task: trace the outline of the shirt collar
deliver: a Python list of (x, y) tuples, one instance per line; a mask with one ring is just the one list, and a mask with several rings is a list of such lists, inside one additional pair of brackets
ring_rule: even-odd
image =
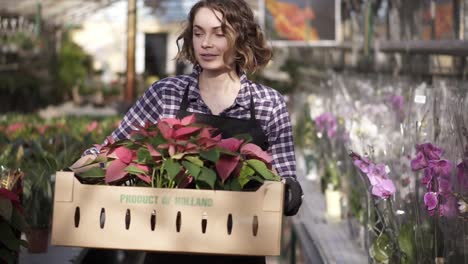
[[(250, 97), (251, 93), (250, 88), (251, 83), (247, 78), (247, 76), (244, 70), (240, 70), (240, 74), (239, 79), (240, 77), (241, 87), (239, 93), (235, 100), (235, 103), (244, 108), (249, 109), (250, 107)], [(192, 72), (190, 75), (194, 81), (190, 83), (189, 91), (188, 95), (188, 99), (192, 101), (201, 100), (201, 96), (199, 92), (198, 82), (198, 78), (203, 69), (201, 67), (198, 63), (193, 68)]]

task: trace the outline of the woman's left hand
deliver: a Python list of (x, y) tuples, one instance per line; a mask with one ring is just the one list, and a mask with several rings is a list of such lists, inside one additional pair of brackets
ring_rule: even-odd
[(284, 177), (281, 181), (285, 184), (284, 205), (284, 212), (283, 212), (285, 216), (291, 216), (296, 215), (302, 203), (303, 197), (303, 193), (302, 188), (300, 184), (297, 180), (296, 178), (290, 177)]

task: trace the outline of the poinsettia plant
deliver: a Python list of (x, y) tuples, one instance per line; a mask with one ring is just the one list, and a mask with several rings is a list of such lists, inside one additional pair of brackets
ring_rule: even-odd
[(17, 170), (11, 171), (0, 165), (0, 244), (0, 263), (14, 263), (18, 256), (21, 246), (27, 247), (27, 242), (19, 237), (22, 232), (26, 231), (26, 225), (24, 217), (24, 211), (19, 196), (21, 190), (19, 182), (23, 177), (23, 173)]
[(217, 133), (216, 129), (196, 122), (195, 116), (191, 115), (182, 119), (166, 118), (159, 120), (157, 124), (147, 124), (143, 126), (137, 126), (128, 139), (115, 141), (112, 137), (108, 137), (104, 145), (96, 145), (99, 151), (97, 156), (84, 156), (71, 167), (79, 179), (86, 183), (91, 183), (117, 185), (126, 184), (162, 188), (187, 188), (231, 190), (240, 191), (259, 185), (266, 180), (279, 181), (280, 177), (272, 169), (272, 157), (258, 146), (249, 142), (248, 138), (236, 137), (224, 139)]

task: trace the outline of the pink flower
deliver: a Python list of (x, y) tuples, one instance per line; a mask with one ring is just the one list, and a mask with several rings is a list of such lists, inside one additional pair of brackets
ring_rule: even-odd
[(18, 131), (19, 130), (23, 129), (25, 126), (25, 124), (20, 122), (16, 122), (18, 123), (11, 124), (6, 128), (6, 132), (9, 133), (14, 133)]
[(446, 160), (430, 160), (429, 163), (429, 168), (431, 168), (433, 172), (436, 176), (438, 176), (446, 178), (450, 178), (452, 167), (452, 165), (450, 161)]
[(327, 135), (330, 139), (331, 138), (336, 134), (337, 126), (337, 122), (336, 118), (333, 114), (329, 112), (326, 112), (315, 118), (315, 122), (319, 131), (322, 133), (326, 130), (327, 131)]
[(452, 194), (452, 186), (450, 180), (449, 180), (445, 178), (439, 177), (438, 180), (438, 190), (440, 194)]
[(47, 130), (49, 127), (49, 125), (40, 125), (36, 126), (36, 129), (40, 135), (44, 135)]
[(427, 167), (428, 166), (428, 162), (427, 162), (425, 157), (423, 153), (419, 151), (417, 153), (415, 158), (411, 160), (411, 169), (414, 171), (416, 171)]
[(384, 179), (380, 181), (378, 181), (380, 182), (373, 186), (372, 190), (372, 194), (379, 197), (379, 198), (386, 199), (393, 195), (396, 191), (395, 185), (393, 183), (390, 179)]
[(461, 187), (463, 191), (468, 191), (468, 159), (465, 159), (457, 165), (457, 176), (458, 182)]
[(93, 132), (94, 130), (98, 128), (98, 124), (99, 125), (97, 121), (94, 121), (86, 127), (86, 131), (89, 133)]
[(421, 183), (425, 185), (426, 185), (427, 189), (431, 190), (432, 186), (432, 182), (434, 174), (433, 169), (431, 168), (427, 168), (425, 169), (424, 170), (424, 175), (422, 179), (421, 178)]
[(367, 158), (363, 158), (359, 155), (353, 152), (350, 155), (353, 160), (354, 165), (359, 168), (362, 172), (367, 174), (369, 171), (369, 166), (371, 165), (371, 161)]
[(441, 201), (439, 205), (439, 214), (440, 216), (444, 216), (450, 218), (455, 217), (457, 214), (457, 202), (456, 198), (452, 195), (442, 195), (441, 197)]
[(369, 170), (367, 174), (367, 175), (370, 181), (371, 185), (375, 185), (381, 182), (381, 180), (385, 179), (387, 178), (387, 174), (385, 170), (385, 165), (383, 164), (378, 164), (376, 165), (372, 164), (369, 166)]
[(424, 196), (424, 202), (426, 206), (429, 211), (433, 211), (437, 206), (438, 202), (438, 194), (435, 192), (427, 192)]
[(423, 143), (425, 144), (416, 145), (416, 149), (417, 151), (422, 153), (427, 160), (439, 160), (441, 157), (444, 151), (440, 148), (430, 143)]

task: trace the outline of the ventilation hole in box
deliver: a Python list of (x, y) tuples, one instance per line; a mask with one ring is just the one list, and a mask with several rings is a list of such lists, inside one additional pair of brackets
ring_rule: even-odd
[(181, 213), (182, 212), (178, 211), (176, 221), (176, 231), (179, 232), (180, 232), (181, 226), (181, 221), (182, 221), (181, 217)]
[(100, 218), (100, 225), (101, 229), (103, 229), (105, 224), (105, 209), (103, 208), (101, 209)]
[(80, 208), (78, 207), (76, 207), (74, 217), (74, 223), (76, 228), (78, 228), (80, 220)]
[(156, 212), (154, 209), (151, 215), (150, 222), (151, 226), (151, 230), (154, 231), (156, 224)]
[(203, 234), (206, 233), (207, 223), (207, 214), (205, 211), (202, 215), (202, 222), (201, 220), (202, 232)]
[(258, 232), (258, 217), (255, 215), (253, 218), (252, 228), (253, 234), (253, 236), (256, 236)]
[(125, 228), (128, 230), (130, 226), (131, 218), (131, 213), (129, 209), (126, 210), (125, 221)]
[(227, 231), (228, 235), (230, 235), (232, 231), (233, 225), (233, 221), (232, 214), (230, 214), (228, 215), (227, 224)]

